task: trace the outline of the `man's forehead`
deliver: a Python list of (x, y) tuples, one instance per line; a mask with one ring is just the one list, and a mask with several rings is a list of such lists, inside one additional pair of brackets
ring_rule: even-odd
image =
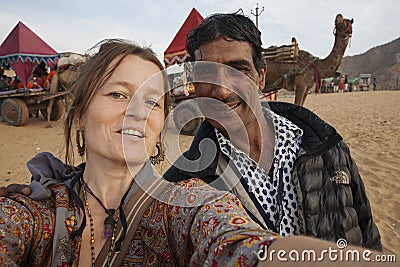
[(221, 63), (230, 65), (229, 62), (246, 62), (249, 64), (253, 64), (253, 51), (251, 46), (248, 42), (232, 40), (226, 40), (222, 38), (211, 42), (201, 45), (198, 49), (194, 51), (195, 61), (209, 61)]

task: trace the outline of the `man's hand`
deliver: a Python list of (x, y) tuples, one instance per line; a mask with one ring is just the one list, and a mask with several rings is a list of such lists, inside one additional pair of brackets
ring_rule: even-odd
[(11, 184), (6, 187), (0, 187), (0, 197), (4, 197), (11, 193), (18, 193), (23, 195), (28, 196), (31, 194), (32, 190), (29, 185), (21, 184)]

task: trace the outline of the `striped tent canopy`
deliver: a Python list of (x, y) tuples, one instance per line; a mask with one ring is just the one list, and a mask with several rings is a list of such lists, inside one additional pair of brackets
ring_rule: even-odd
[(0, 65), (8, 65), (13, 63), (18, 62), (26, 63), (26, 61), (37, 63), (43, 62), (47, 63), (51, 63), (53, 65), (57, 63), (58, 57), (59, 56), (46, 56), (34, 54), (30, 55), (12, 54), (13, 55), (9, 55), (2, 57), (0, 57)]
[(20, 21), (9, 34), (0, 46), (0, 65), (10, 65), (15, 70), (16, 74), (26, 88), (27, 81), (36, 65), (42, 62), (51, 65), (56, 64), (59, 56), (57, 52), (52, 48), (36, 34)]
[(204, 19), (197, 10), (193, 8), (181, 27), (170, 44), (168, 48), (164, 51), (164, 63), (166, 67), (176, 64), (179, 64), (185, 62), (187, 58), (186, 45), (186, 36), (189, 31), (197, 27)]

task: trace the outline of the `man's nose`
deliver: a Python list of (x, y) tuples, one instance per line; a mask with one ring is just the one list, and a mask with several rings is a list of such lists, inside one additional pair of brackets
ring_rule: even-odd
[(215, 77), (215, 79), (212, 85), (212, 97), (221, 100), (232, 94), (232, 85), (229, 78), (223, 73), (218, 73)]
[(217, 99), (222, 100), (226, 98), (227, 97), (232, 94), (232, 91), (225, 86), (227, 85), (217, 84), (213, 84), (212, 87), (211, 93), (211, 97)]

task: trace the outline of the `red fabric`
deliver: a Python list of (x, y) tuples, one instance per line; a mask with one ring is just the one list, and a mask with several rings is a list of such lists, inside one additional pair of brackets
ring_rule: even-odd
[(313, 68), (314, 72), (315, 80), (315, 92), (318, 93), (320, 88), (319, 76), (318, 75), (318, 70), (315, 64), (311, 62), (309, 65), (309, 67)]
[[(52, 48), (37, 35), (24, 24), (20, 21), (14, 28), (6, 38), (3, 42), (0, 47), (0, 56), (14, 55), (18, 55), (18, 58), (13, 60), (10, 64), (14, 69), (17, 76), (22, 83), (24, 87), (27, 87), (28, 82), (27, 81), (31, 75), (34, 68), (37, 64), (37, 61), (28, 59), (24, 62), (21, 60), (20, 56), (23, 57), (34, 55), (36, 58), (40, 58), (48, 56), (57, 55), (57, 52)], [(45, 63), (51, 63), (50, 61)]]
[(0, 47), (0, 56), (3, 56), (11, 54), (27, 54), (50, 55), (55, 55), (58, 53), (52, 48), (37, 35), (24, 24), (20, 21), (14, 28), (4, 41)]
[(52, 70), (47, 76), (43, 82), (43, 87), (50, 87), (46, 85), (48, 84), (46, 83), (51, 82), (52, 77), (55, 75), (56, 71), (54, 70)]
[(344, 78), (341, 78), (339, 84), (339, 90), (344, 90), (345, 88), (344, 82)]
[(22, 83), (24, 87), (27, 87), (28, 82), (27, 81), (28, 79), (31, 75), (34, 68), (37, 64), (38, 63), (33, 63), (29, 61), (27, 61), (24, 63), (19, 60), (18, 61), (17, 63), (11, 63), (11, 67), (14, 69), (16, 74)]
[(166, 49), (164, 53), (164, 57), (168, 56), (168, 54), (173, 54), (179, 52), (184, 51), (186, 47), (186, 36), (189, 31), (197, 27), (204, 19), (200, 14), (194, 7), (177, 33), (167, 49)]

